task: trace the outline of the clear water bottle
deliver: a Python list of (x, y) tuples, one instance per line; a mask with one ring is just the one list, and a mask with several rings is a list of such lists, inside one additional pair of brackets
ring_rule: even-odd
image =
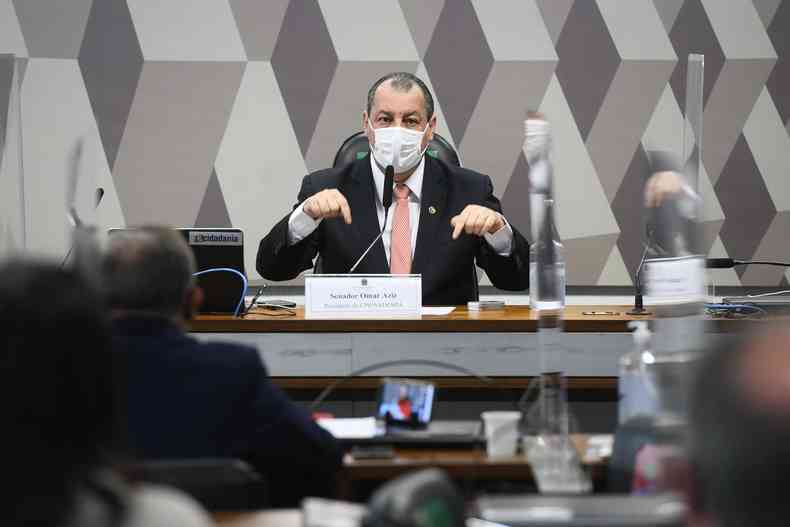
[(539, 489), (540, 493), (574, 494), (591, 492), (592, 487), (591, 479), (583, 468), (578, 454), (569, 434), (569, 411), (567, 403), (567, 390), (564, 377), (561, 372), (543, 372), (540, 378), (540, 388), (538, 433), (525, 438), (525, 449)]
[(566, 275), (564, 253), (564, 248), (558, 235), (554, 219), (554, 199), (548, 198), (543, 201), (543, 216), (536, 241), (532, 245), (530, 253), (530, 302), (532, 307), (538, 310), (552, 310), (561, 309), (565, 307)]
[(647, 321), (631, 321), (628, 325), (633, 329), (634, 349), (620, 357), (619, 362), (618, 389), (618, 421), (621, 425), (631, 418), (639, 415), (652, 416), (658, 412), (658, 397), (652, 376), (655, 357), (650, 348), (651, 333), (647, 326)]
[[(654, 337), (652, 347), (654, 362), (647, 370), (658, 395), (660, 414), (664, 420), (683, 422), (687, 419), (688, 399), (695, 370), (706, 348), (706, 333), (704, 329), (703, 304), (705, 293), (705, 273), (699, 210), (700, 204), (699, 193), (693, 189), (669, 193), (662, 197), (661, 201), (646, 211), (646, 217), (653, 227), (650, 242), (652, 257), (646, 260), (643, 268), (645, 288), (656, 315), (652, 325)], [(651, 178), (670, 178), (677, 181), (673, 187), (683, 188), (690, 179), (680, 170), (665, 170), (665, 168), (680, 167), (680, 163), (666, 157), (662, 162), (667, 167), (660, 167), (654, 155)]]
[(537, 267), (536, 262), (537, 240), (538, 240), (543, 216), (544, 204), (548, 194), (538, 193), (533, 191), (530, 193), (531, 231), (531, 236), (532, 242), (529, 248), (529, 300), (531, 309), (536, 310), (537, 308), (536, 302), (538, 297), (537, 288), (537, 275), (536, 271)]
[(550, 159), (552, 143), (551, 127), (546, 119), (539, 113), (529, 113), (525, 123), (525, 139), (524, 148), (529, 165), (530, 201), (533, 242), (530, 247), (530, 308), (540, 310), (553, 310), (565, 308), (565, 272), (564, 251), (555, 224), (553, 208), (553, 167)]

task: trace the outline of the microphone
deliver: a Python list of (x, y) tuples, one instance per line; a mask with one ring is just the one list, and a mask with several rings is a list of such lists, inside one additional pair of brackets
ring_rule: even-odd
[(384, 212), (384, 221), (380, 232), (349, 270), (348, 274), (353, 273), (358, 266), (369, 252), (382, 236), (386, 228), (389, 210), (393, 199), (394, 169), (392, 165), (388, 165), (385, 169), (385, 174), (382, 201)]
[(382, 200), (386, 219), (388, 212), (393, 200), (394, 173), (394, 169), (392, 165), (388, 165), (385, 169), (385, 175), (383, 193), (383, 198)]
[[(83, 223), (76, 211), (75, 205), (69, 206), (68, 216), (75, 228), (82, 228)], [(76, 237), (74, 237), (70, 246), (60, 265), (60, 269), (64, 269), (65, 265), (72, 253), (76, 242)], [(101, 202), (105, 193), (104, 189), (102, 187), (98, 187), (95, 192), (95, 203), (94, 208), (97, 208)]]
[(705, 267), (715, 269), (726, 269), (738, 266), (754, 264), (790, 267), (790, 263), (786, 262), (770, 261), (746, 261), (727, 258), (709, 258), (705, 260)]
[(463, 374), (480, 380), (482, 383), (491, 385), (505, 391), (506, 389), (497, 385), (494, 380), (489, 377), (482, 375), (462, 366), (447, 362), (428, 359), (402, 359), (398, 360), (385, 361), (368, 365), (353, 371), (337, 379), (324, 388), (320, 394), (311, 402), (308, 408), (312, 413), (337, 387), (355, 377), (378, 370), (395, 366), (427, 366), (445, 369)]

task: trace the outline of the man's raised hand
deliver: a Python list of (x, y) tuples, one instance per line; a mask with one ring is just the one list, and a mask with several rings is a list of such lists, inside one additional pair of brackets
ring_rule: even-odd
[(460, 235), (462, 231), (472, 235), (482, 236), (486, 233), (495, 233), (505, 225), (504, 217), (499, 213), (489, 208), (477, 205), (467, 205), (460, 214), (453, 217), (450, 222), (453, 228), (452, 239), (457, 239)]
[(340, 191), (336, 189), (325, 189), (311, 196), (304, 202), (303, 209), (305, 213), (315, 220), (326, 218), (333, 218), (342, 216), (346, 224), (352, 224), (352, 218), (350, 208), (346, 199)]

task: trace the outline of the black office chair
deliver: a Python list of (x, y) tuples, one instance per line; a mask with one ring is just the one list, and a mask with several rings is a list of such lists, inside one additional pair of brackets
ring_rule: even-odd
[(250, 510), (263, 508), (269, 506), (268, 486), (265, 480), (246, 462), (233, 458), (196, 458), (194, 459), (178, 459), (148, 460), (134, 464), (126, 468), (126, 472), (132, 481), (164, 485), (174, 487), (190, 495), (209, 511), (230, 510)]
[[(369, 153), (369, 144), (368, 139), (364, 132), (360, 131), (347, 138), (342, 144), (337, 152), (333, 162), (333, 167), (338, 167), (366, 157)], [(457, 166), (461, 166), (458, 154), (449, 142), (438, 133), (434, 133), (433, 137), (429, 143), (426, 151), (426, 155), (439, 159), (448, 164)]]

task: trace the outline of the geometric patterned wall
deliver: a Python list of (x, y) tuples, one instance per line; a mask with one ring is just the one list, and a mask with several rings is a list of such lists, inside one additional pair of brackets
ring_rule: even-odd
[[(567, 252), (570, 285), (627, 285), (641, 253), (641, 179), (646, 164), (645, 149), (680, 150), (686, 55), (693, 52), (705, 54), (703, 169), (700, 185), (704, 201), (705, 244), (713, 257), (790, 259), (790, 0), (343, 0), (0, 0), (0, 53), (16, 53), (20, 58), (28, 244), (32, 250), (61, 255), (68, 244), (62, 206), (69, 153), (79, 138), (85, 143), (81, 172), (107, 192), (97, 214), (102, 227), (158, 221), (179, 226), (238, 226), (247, 232), (247, 269), (253, 279), (256, 243), (291, 206), (303, 174), (328, 165), (342, 139), (359, 129), (368, 84), (390, 70), (408, 70), (424, 78), (435, 93), (441, 133), (457, 147), (464, 165), (490, 175), (511, 223), (528, 233), (526, 162), (522, 150), (524, 112), (538, 108), (550, 117), (555, 131), (558, 223)], [(722, 285), (787, 285), (790, 275), (779, 269), (753, 267), (741, 272), (723, 271), (715, 280)]]

